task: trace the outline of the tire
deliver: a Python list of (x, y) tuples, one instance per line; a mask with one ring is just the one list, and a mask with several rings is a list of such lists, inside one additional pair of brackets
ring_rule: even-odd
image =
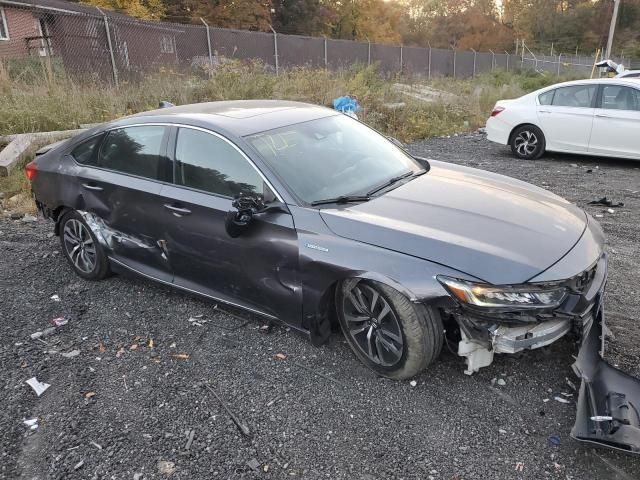
[(512, 152), (515, 156), (521, 159), (533, 160), (539, 158), (544, 154), (546, 146), (546, 141), (544, 135), (540, 129), (533, 125), (523, 125), (516, 128), (511, 134), (510, 145)]
[(108, 259), (102, 247), (89, 227), (80, 214), (73, 210), (71, 210), (64, 215), (60, 221), (59, 229), (59, 233), (62, 250), (69, 263), (77, 275), (88, 280), (101, 280), (109, 276), (110, 272)]
[(441, 320), (433, 311), (423, 305), (414, 303), (398, 291), (378, 282), (354, 278), (343, 281), (336, 292), (336, 308), (339, 321), (346, 340), (358, 358), (370, 369), (382, 376), (398, 380), (411, 378), (421, 372), (439, 356), (443, 341), (443, 328)]

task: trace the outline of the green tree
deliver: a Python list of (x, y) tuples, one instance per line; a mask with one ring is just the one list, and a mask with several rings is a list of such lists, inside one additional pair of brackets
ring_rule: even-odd
[(83, 0), (84, 3), (96, 6), (102, 8), (116, 11), (128, 15), (143, 19), (152, 20), (159, 20), (165, 15), (165, 6), (163, 0)]

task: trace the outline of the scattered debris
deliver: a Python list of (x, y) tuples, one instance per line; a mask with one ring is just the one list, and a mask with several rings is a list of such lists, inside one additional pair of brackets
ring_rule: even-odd
[(506, 381), (504, 379), (500, 378), (497, 380), (497, 384), (500, 386), (504, 386), (506, 385)]
[(522, 472), (524, 468), (524, 463), (522, 462), (517, 462), (515, 468), (516, 471)]
[(148, 348), (153, 349), (155, 345), (153, 339), (150, 339), (148, 343)]
[(225, 410), (231, 418), (243, 435), (250, 436), (250, 431), (248, 427), (233, 413), (226, 403), (222, 400), (218, 394), (209, 384), (203, 383), (204, 387), (211, 391), (215, 397)]
[(588, 202), (588, 205), (604, 206), (611, 207), (624, 207), (624, 203), (620, 202), (616, 203), (610, 200), (605, 196), (598, 200), (596, 200)]
[(60, 327), (65, 325), (68, 323), (68, 319), (64, 317), (58, 317), (53, 319), (52, 318), (51, 323), (56, 327)]
[(60, 300), (60, 298), (58, 294), (55, 294), (51, 296), (50, 299), (56, 302), (59, 302)]
[(607, 212), (611, 214), (615, 213), (615, 210), (610, 208), (606, 210), (608, 211)]
[(85, 399), (87, 399), (87, 400), (95, 396), (96, 394), (96, 392), (91, 391), (85, 394)]
[(503, 429), (500, 429), (498, 430), (500, 434), (506, 434), (507, 432), (507, 431)]
[(247, 464), (247, 465), (251, 470), (256, 471), (259, 469), (260, 465), (260, 463), (254, 458), (253, 458), (245, 463)]
[(274, 357), (278, 359), (283, 360), (287, 358), (287, 356), (283, 353), (276, 353)]
[(186, 353), (173, 353), (169, 355), (173, 358), (184, 360), (188, 359), (189, 357), (190, 356)]
[(54, 333), (55, 331), (55, 327), (50, 327), (41, 331), (37, 331), (30, 335), (30, 338), (35, 340), (36, 339), (42, 338), (50, 335)]
[(573, 163), (569, 165), (571, 166), (569, 167), (577, 168), (579, 167), (578, 164)]
[(80, 355), (80, 350), (79, 350), (76, 349), (69, 352), (64, 353), (60, 354), (65, 358), (72, 358), (76, 357)]
[(74, 470), (78, 470), (83, 467), (84, 463), (84, 460), (80, 460), (73, 468)]
[(558, 445), (561, 443), (561, 439), (559, 435), (551, 435), (549, 438), (550, 443), (554, 445)]
[(175, 463), (168, 461), (160, 460), (157, 465), (158, 471), (160, 474), (169, 476), (173, 474), (176, 470)]
[(36, 418), (22, 420), (24, 421), (22, 422), (32, 430), (34, 430), (38, 428), (38, 418), (36, 417)]
[(27, 384), (32, 387), (32, 388), (38, 397), (40, 397), (50, 386), (50, 385), (46, 383), (40, 382), (35, 378), (37, 377), (32, 377), (26, 381)]
[(554, 400), (558, 401), (558, 402), (567, 404), (571, 403), (570, 401), (562, 397), (558, 396), (554, 396)]
[(417, 385), (417, 381), (413, 380), (412, 380), (409, 382), (411, 387), (416, 387)]
[(91, 441), (90, 443), (99, 450), (102, 450), (103, 448), (102, 446), (94, 441)]
[(185, 449), (187, 451), (189, 451), (192, 443), (194, 439), (195, 435), (195, 430), (192, 429), (189, 434), (189, 435)]

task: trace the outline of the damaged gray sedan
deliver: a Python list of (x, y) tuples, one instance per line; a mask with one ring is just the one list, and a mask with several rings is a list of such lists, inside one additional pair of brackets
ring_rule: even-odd
[(628, 450), (639, 448), (638, 413), (630, 393), (639, 397), (635, 378), (621, 383), (612, 377), (598, 352), (603, 318), (602, 300), (608, 271), (603, 234), (597, 222), (582, 210), (546, 190), (498, 174), (414, 157), (388, 139), (354, 119), (322, 107), (283, 101), (241, 101), (208, 103), (158, 109), (102, 125), (41, 153), (27, 168), (39, 209), (52, 220), (70, 265), (82, 278), (99, 280), (114, 272), (130, 271), (159, 282), (286, 323), (320, 345), (328, 339), (333, 329), (340, 327), (357, 357), (378, 374), (398, 380), (415, 376), (436, 360), (445, 341), (466, 360), (467, 375), (490, 365), (495, 355), (543, 347), (570, 333), (583, 344), (575, 370), (583, 378), (575, 437)]

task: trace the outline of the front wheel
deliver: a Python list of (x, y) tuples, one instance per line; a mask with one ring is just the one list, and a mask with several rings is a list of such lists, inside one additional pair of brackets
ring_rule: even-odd
[(337, 290), (336, 304), (339, 321), (346, 339), (353, 351), (364, 364), (380, 375), (395, 379), (404, 379), (413, 377), (426, 368), (439, 355), (443, 340), (443, 328), (440, 318), (427, 307), (412, 302), (398, 291), (378, 282), (360, 279), (348, 279), (343, 282)]
[(531, 160), (540, 158), (545, 153), (546, 143), (544, 135), (540, 129), (533, 125), (524, 125), (515, 129), (511, 136), (510, 146), (513, 154), (517, 157), (523, 159)]
[(109, 263), (106, 255), (93, 233), (82, 217), (78, 212), (72, 210), (65, 214), (60, 221), (60, 240), (63, 251), (69, 263), (76, 273), (83, 278), (90, 280), (100, 280), (106, 278), (109, 274)]

